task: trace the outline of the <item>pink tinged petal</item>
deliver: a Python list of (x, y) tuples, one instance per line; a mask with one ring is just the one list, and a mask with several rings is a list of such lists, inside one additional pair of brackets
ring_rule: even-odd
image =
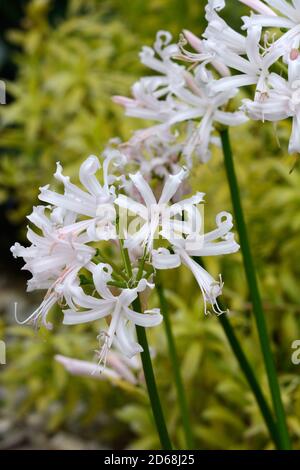
[(270, 8), (261, 1), (259, 0), (238, 0), (248, 6), (259, 13), (272, 16), (276, 16), (276, 13)]
[(54, 237), (50, 235), (42, 236), (41, 236), (37, 234), (29, 227), (28, 226), (27, 235), (27, 239), (34, 245), (35, 245), (40, 248), (45, 250), (49, 250), (54, 240)]
[(222, 238), (230, 232), (230, 231), (233, 227), (233, 219), (231, 214), (227, 212), (220, 212), (216, 217), (216, 223), (218, 228), (204, 235), (204, 241), (207, 242), (217, 240), (218, 238)]
[(114, 300), (99, 299), (85, 294), (82, 288), (78, 286), (77, 289), (70, 287), (70, 293), (72, 297), (74, 303), (78, 307), (93, 310), (97, 310), (101, 307), (102, 310), (108, 310), (113, 309), (115, 302)]
[(202, 40), (200, 39), (190, 31), (185, 29), (184, 28), (183, 33), (186, 39), (191, 46), (193, 48), (198, 52), (202, 53), (203, 51), (203, 47)]
[(102, 380), (108, 379), (117, 380), (122, 379), (119, 373), (107, 367), (100, 369), (96, 364), (85, 361), (78, 360), (64, 356), (60, 355), (56, 355), (55, 358), (56, 361), (63, 365), (66, 370), (73, 375), (80, 376), (85, 376)]
[(291, 115), (288, 109), (289, 97), (279, 98), (269, 99), (264, 102), (254, 102), (250, 100), (243, 100), (243, 108), (251, 118), (255, 120), (270, 121), (274, 121), (274, 122), (285, 119)]
[(159, 73), (163, 74), (167, 74), (168, 72), (168, 68), (166, 64), (162, 61), (158, 59), (155, 57), (155, 53), (152, 48), (148, 47), (143, 47), (143, 48), (139, 55), (141, 63), (147, 67)]
[(278, 93), (287, 95), (290, 93), (290, 89), (289, 84), (284, 78), (275, 73), (270, 73), (268, 81), (269, 81), (269, 85), (278, 92)]
[(134, 106), (136, 106), (136, 100), (127, 97), (121, 96), (113, 96), (112, 99), (113, 102), (117, 104), (121, 105), (125, 107)]
[(121, 293), (118, 298), (118, 301), (122, 307), (127, 307), (137, 298), (138, 294), (138, 288), (132, 289), (128, 289), (123, 289)]
[(34, 260), (34, 264), (33, 266), (35, 275), (46, 271), (57, 270), (62, 269), (67, 264), (68, 260), (60, 254), (54, 255), (52, 254), (48, 256), (43, 256), (43, 258)]
[(218, 11), (222, 10), (225, 6), (225, 0), (208, 0), (208, 5), (206, 6), (214, 10)]
[(173, 215), (180, 213), (188, 207), (188, 206), (195, 205), (199, 204), (204, 202), (205, 193), (197, 192), (196, 194), (189, 198), (184, 199), (181, 201), (174, 204), (170, 207), (170, 214)]
[(231, 254), (238, 252), (240, 247), (235, 241), (233, 237), (230, 237), (228, 240), (214, 243), (207, 243), (202, 246), (198, 247), (191, 244), (191, 246), (188, 245), (188, 249), (187, 250), (191, 256), (202, 256), (200, 257), (209, 256), (218, 256), (222, 255)]
[(169, 120), (167, 124), (170, 126), (174, 125), (174, 124), (182, 122), (193, 119), (201, 118), (205, 112), (205, 107), (201, 106), (195, 108), (194, 107), (186, 110), (176, 112), (173, 117)]
[(10, 249), (10, 250), (12, 253), (14, 258), (21, 257), (27, 256), (26, 255), (27, 248), (19, 244), (21, 243), (16, 242)]

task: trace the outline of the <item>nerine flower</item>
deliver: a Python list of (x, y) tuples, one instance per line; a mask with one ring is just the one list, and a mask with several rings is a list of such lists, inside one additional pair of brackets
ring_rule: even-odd
[[(211, 305), (214, 313), (219, 314), (223, 313), (218, 304), (217, 297), (222, 294), (223, 282), (220, 274), (218, 282), (197, 262), (192, 258), (197, 257), (216, 256), (235, 253), (239, 250), (239, 246), (234, 239), (234, 235), (231, 231), (233, 227), (232, 216), (226, 212), (222, 212), (217, 215), (216, 220), (217, 228), (210, 232), (206, 233), (191, 233), (184, 238), (180, 238), (168, 233), (162, 234), (170, 241), (173, 253), (163, 247), (153, 252), (153, 264), (156, 269), (173, 269), (183, 264), (191, 270), (199, 286), (203, 296), (205, 313), (207, 313), (207, 303)], [(203, 222), (201, 219), (201, 230), (204, 231)]]
[(112, 183), (115, 181), (115, 177), (108, 172), (109, 166), (112, 161), (116, 159), (115, 166), (124, 163), (124, 157), (118, 150), (109, 150), (104, 154), (103, 173), (103, 178), (104, 182), (102, 186), (95, 174), (102, 168), (98, 158), (92, 155), (81, 165), (79, 173), (80, 180), (86, 191), (71, 182), (69, 177), (63, 175), (60, 163), (57, 163), (57, 170), (54, 176), (64, 187), (64, 194), (60, 194), (49, 189), (49, 185), (41, 188), (39, 198), (42, 201), (73, 212), (82, 219), (71, 229), (82, 230), (86, 230), (92, 239), (108, 240), (116, 237), (115, 228), (115, 212), (113, 202), (115, 198), (115, 187)]
[[(158, 32), (157, 40), (165, 35), (164, 43), (160, 39), (160, 48), (147, 48), (142, 51), (141, 57), (143, 63), (160, 75), (144, 77), (132, 87), (133, 98), (115, 97), (114, 101), (124, 106), (127, 115), (144, 119), (150, 119), (160, 123), (145, 131), (148, 137), (164, 130), (175, 129), (181, 122), (195, 121), (196, 125), (193, 134), (186, 142), (184, 150), (186, 157), (190, 159), (195, 151), (202, 161), (206, 162), (210, 157), (209, 146), (211, 142), (211, 137), (216, 124), (229, 125), (239, 125), (247, 120), (243, 112), (228, 112), (224, 109), (230, 99), (235, 96), (238, 90), (233, 88), (225, 93), (215, 92), (211, 84), (213, 76), (205, 67), (206, 62), (213, 61), (214, 56), (210, 54), (202, 56), (204, 63), (188, 71), (185, 66), (176, 64), (175, 59), (182, 56), (178, 47), (170, 44), (171, 36), (168, 32)], [(154, 57), (157, 52), (159, 57)], [(174, 59), (170, 57), (172, 52)]]
[[(240, 54), (245, 53), (246, 47), (246, 42), (245, 38), (243, 34), (237, 32), (226, 23), (225, 20), (220, 17), (217, 12), (221, 10), (225, 7), (225, 1), (223, 0), (217, 1), (213, 0), (209, 0), (205, 8), (206, 13), (205, 17), (208, 23), (208, 25), (203, 35), (205, 39), (213, 38), (213, 39), (224, 47), (225, 46), (233, 52)], [(193, 44), (190, 45), (194, 46)]]
[(288, 78), (287, 80), (277, 74), (272, 73), (269, 78), (269, 82), (270, 90), (266, 99), (262, 103), (245, 100), (243, 102), (245, 109), (251, 118), (257, 120), (263, 120), (275, 122), (285, 119), (289, 117), (293, 118), (293, 123), (289, 146), (289, 153), (300, 152), (300, 55), (296, 60), (289, 59), (288, 64)]
[(55, 360), (64, 366), (67, 371), (72, 374), (78, 376), (83, 376), (92, 377), (96, 379), (103, 380), (107, 379), (115, 383), (122, 381), (124, 381), (135, 386), (139, 381), (139, 376), (141, 369), (141, 364), (137, 357), (129, 359), (117, 350), (110, 350), (107, 355), (106, 367), (103, 369), (96, 368), (94, 362), (79, 360), (61, 355), (56, 355)]
[[(224, 63), (228, 68), (238, 72), (231, 76), (222, 78), (215, 80), (212, 86), (214, 93), (228, 91), (233, 88), (238, 88), (251, 85), (256, 85), (256, 91), (255, 100), (264, 99), (268, 92), (268, 78), (270, 69), (277, 60), (284, 55), (286, 49), (283, 43), (279, 41), (273, 43), (271, 47), (266, 47), (261, 45), (262, 33), (262, 26), (257, 24), (253, 24), (247, 28), (247, 36), (243, 36), (230, 28), (230, 35), (227, 31), (226, 24), (215, 11), (212, 5), (207, 5), (207, 14), (208, 26), (203, 36), (207, 39), (207, 47), (214, 51), (216, 58)], [(225, 2), (219, 2), (219, 10), (225, 6)], [(224, 40), (228, 35), (230, 39)]]
[(300, 25), (300, 4), (299, 0), (292, 0), (290, 4), (285, 0), (239, 0), (258, 13), (244, 19), (246, 28), (247, 27), (253, 24), (265, 27), (285, 28), (290, 29), (296, 27), (298, 32), (300, 31), (299, 27)]
[[(211, 50), (214, 54), (214, 59), (221, 62), (233, 72), (233, 76), (225, 76), (211, 83), (212, 94), (224, 92), (233, 88), (255, 85), (256, 89), (253, 99), (244, 99), (241, 108), (251, 119), (277, 121), (291, 117), (293, 118), (293, 126), (289, 148), (290, 153), (299, 151), (300, 147), (299, 130), (298, 94), (299, 83), (298, 66), (300, 35), (300, 4), (298, 0), (294, 0), (290, 3), (285, 0), (240, 0), (257, 13), (243, 19), (246, 36), (236, 32), (220, 17), (218, 12), (224, 8), (225, 0), (216, 1), (210, 0), (206, 8), (206, 17), (208, 21), (208, 26), (204, 34), (206, 41), (206, 50)], [(280, 75), (285, 75), (286, 63), (288, 67), (288, 75), (287, 80)], [(277, 33), (273, 31), (269, 32), (262, 28), (277, 28)], [(284, 27), (284, 31), (278, 29)]]
[(40, 232), (40, 235), (29, 227), (27, 233), (27, 237), (31, 244), (29, 247), (24, 247), (17, 243), (10, 249), (15, 257), (22, 257), (25, 261), (24, 269), (30, 271), (32, 277), (28, 282), (28, 290), (47, 289), (46, 295), (41, 305), (24, 322), (31, 321), (37, 323), (40, 319), (46, 327), (51, 328), (51, 324), (47, 323), (47, 316), (49, 311), (58, 300), (62, 298), (65, 286), (75, 277), (80, 269), (88, 264), (95, 253), (95, 249), (87, 245), (88, 238), (87, 234), (82, 234), (75, 229), (66, 231), (64, 230), (67, 223), (70, 227), (74, 227), (75, 216), (73, 212), (62, 210), (59, 208), (49, 208), (50, 216), (44, 214), (47, 207), (41, 206), (33, 208), (33, 212), (28, 218), (37, 228)]
[(177, 174), (168, 176), (163, 187), (161, 194), (158, 200), (156, 198), (151, 188), (140, 172), (130, 176), (131, 180), (143, 199), (144, 204), (133, 199), (123, 194), (119, 195), (115, 202), (119, 207), (134, 214), (140, 218), (141, 222), (141, 227), (132, 233), (127, 233), (125, 239), (124, 245), (131, 250), (142, 246), (149, 254), (153, 248), (155, 239), (158, 238), (159, 233), (168, 233), (170, 229), (174, 230), (179, 229), (185, 232), (189, 230), (188, 224), (176, 219), (177, 215), (182, 213), (184, 209), (189, 209), (203, 200), (203, 193), (197, 193), (193, 198), (172, 204), (169, 203), (175, 195), (187, 174), (186, 170), (182, 169)]
[(135, 325), (146, 327), (151, 327), (159, 325), (162, 321), (162, 317), (158, 310), (147, 311), (143, 313), (139, 313), (132, 310), (130, 306), (140, 293), (146, 289), (149, 284), (145, 279), (140, 280), (136, 288), (128, 289), (123, 289), (119, 295), (113, 295), (107, 284), (111, 279), (112, 269), (110, 265), (100, 263), (97, 265), (89, 265), (92, 272), (94, 285), (99, 297), (86, 295), (83, 290), (79, 285), (74, 284), (70, 286), (70, 295), (72, 299), (73, 308), (63, 310), (64, 316), (63, 324), (72, 325), (89, 322), (109, 317), (110, 319), (109, 327), (105, 330), (100, 330), (100, 338), (103, 342), (99, 357), (99, 362), (105, 365), (107, 359), (107, 355), (113, 344), (117, 345), (124, 355), (130, 358), (142, 351), (142, 347), (135, 341)]
[[(218, 228), (204, 236), (203, 243), (200, 235), (203, 225), (203, 219), (197, 205), (203, 202), (204, 193), (198, 193), (191, 197), (178, 201), (177, 194), (187, 175), (187, 170), (183, 169), (166, 177), (159, 198), (155, 194), (140, 172), (130, 175), (130, 179), (139, 194), (138, 201), (120, 192), (117, 197), (107, 173), (103, 187), (98, 181), (95, 174), (100, 165), (96, 157), (89, 157), (80, 170), (80, 178), (87, 191), (72, 184), (59, 167), (56, 176), (64, 184), (65, 194), (60, 194), (46, 188), (42, 188), (42, 198), (53, 205), (35, 207), (28, 220), (37, 227), (37, 233), (30, 227), (27, 234), (32, 246), (26, 247), (16, 244), (11, 248), (14, 255), (23, 257), (25, 261), (24, 269), (31, 271), (32, 277), (28, 283), (29, 290), (46, 289), (46, 294), (40, 306), (22, 323), (31, 322), (37, 324), (40, 320), (48, 329), (52, 327), (48, 320), (48, 315), (52, 307), (58, 302), (63, 306), (64, 324), (71, 325), (106, 319), (109, 327), (100, 330), (101, 348), (99, 352), (99, 362), (105, 365), (109, 351), (113, 345), (130, 358), (143, 350), (136, 340), (135, 326), (154, 327), (162, 322), (162, 317), (157, 309), (136, 313), (132, 308), (133, 303), (140, 293), (154, 286), (148, 281), (152, 275), (151, 264), (157, 269), (170, 269), (184, 264), (192, 271), (203, 294), (205, 305), (209, 301), (216, 313), (221, 313), (216, 300), (222, 289), (222, 281), (217, 282), (193, 260), (193, 256), (215, 255), (235, 252), (238, 248), (231, 233), (232, 223), (229, 214), (220, 214), (217, 219)], [(108, 239), (95, 230), (99, 215), (98, 208), (102, 208), (104, 203), (112, 205), (114, 216), (110, 221), (114, 230), (110, 230), (110, 238), (116, 250), (128, 249), (133, 264), (132, 275), (125, 275), (112, 260), (112, 266), (100, 260), (103, 255), (98, 243)], [(121, 220), (121, 208), (139, 217), (135, 231), (119, 231)], [(92, 295), (81, 286), (82, 279), (94, 290)], [(144, 264), (140, 266), (136, 252), (143, 253)], [(119, 207), (118, 226), (115, 207)], [(171, 252), (163, 246), (165, 242), (169, 245)], [(126, 184), (117, 188), (126, 191)], [(109, 233), (100, 225), (97, 229)], [(124, 232), (126, 241), (120, 241)], [(143, 271), (146, 263), (148, 271)], [(216, 243), (217, 238), (223, 240)]]
[(119, 148), (126, 156), (129, 162), (135, 164), (146, 180), (150, 180), (152, 177), (167, 178), (170, 173), (173, 174), (179, 171), (179, 163), (183, 151), (184, 143), (179, 142), (175, 135), (174, 135), (169, 132), (165, 132), (143, 138), (138, 134), (134, 134), (132, 138), (128, 141), (123, 143), (119, 143)]
[[(239, 246), (235, 241), (231, 230), (233, 226), (231, 215), (225, 212), (220, 213), (217, 217), (217, 228), (211, 232), (203, 235), (203, 217), (197, 206), (203, 202), (204, 193), (198, 193), (194, 196), (175, 203), (171, 202), (187, 174), (183, 170), (176, 175), (170, 175), (166, 181), (158, 201), (154, 195), (152, 190), (141, 174), (131, 175), (131, 179), (143, 198), (144, 205), (124, 195), (119, 195), (115, 202), (119, 206), (128, 210), (140, 217), (143, 222), (141, 228), (133, 234), (128, 233), (125, 239), (125, 246), (131, 249), (140, 247), (142, 252), (149, 253), (153, 266), (157, 269), (172, 269), (184, 264), (192, 271), (202, 292), (205, 304), (205, 313), (207, 302), (211, 305), (215, 313), (222, 313), (217, 302), (217, 298), (222, 292), (223, 281), (215, 281), (209, 273), (192, 259), (196, 256), (213, 256), (238, 252)], [(154, 243), (161, 238), (168, 242), (173, 252), (163, 246), (159, 241)]]
[[(99, 160), (92, 156), (80, 168), (80, 179), (87, 191), (83, 190), (70, 182), (69, 178), (63, 175), (59, 166), (56, 176), (64, 185), (66, 193), (60, 194), (43, 187), (41, 198), (51, 202), (53, 206), (37, 206), (28, 219), (37, 227), (38, 233), (29, 228), (27, 236), (32, 246), (24, 247), (17, 243), (11, 249), (14, 255), (23, 257), (26, 263), (24, 267), (32, 273), (32, 279), (28, 282), (29, 290), (40, 289), (48, 289), (41, 304), (23, 323), (32, 322), (36, 324), (40, 321), (49, 329), (53, 326), (48, 322), (48, 315), (52, 307), (58, 302), (64, 306), (64, 323), (71, 325), (106, 318), (109, 324), (108, 330), (99, 332), (103, 343), (99, 356), (99, 362), (105, 363), (108, 352), (113, 344), (119, 348), (125, 356), (131, 357), (142, 350), (135, 338), (135, 325), (149, 327), (158, 325), (163, 320), (158, 310), (146, 311), (142, 313), (135, 312), (130, 306), (140, 293), (152, 285), (146, 279), (132, 280), (134, 287), (120, 287), (117, 295), (113, 293), (113, 287), (109, 285), (116, 274), (109, 265), (101, 263), (98, 258), (100, 252), (96, 248), (102, 240), (107, 240), (107, 236), (102, 236), (101, 231), (106, 235), (110, 233), (109, 239), (114, 242), (115, 250), (120, 245), (115, 242), (116, 235), (115, 186), (112, 186), (111, 181), (116, 181), (116, 177), (108, 175), (108, 160), (104, 160), (104, 185), (99, 184), (95, 174), (100, 165)], [(99, 219), (103, 222), (104, 215), (99, 213), (99, 206), (102, 211), (103, 204), (111, 204), (114, 216), (110, 221), (113, 229), (108, 232), (102, 225), (96, 225)], [(93, 295), (87, 295), (81, 286), (80, 270), (85, 269), (84, 280), (87, 272), (91, 272), (91, 285), (94, 285), (95, 290)], [(111, 150), (109, 155), (120, 156), (119, 152)], [(95, 226), (98, 231), (90, 229)]]

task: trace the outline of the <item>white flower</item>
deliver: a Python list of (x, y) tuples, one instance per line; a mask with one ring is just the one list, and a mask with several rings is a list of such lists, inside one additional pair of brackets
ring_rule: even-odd
[(177, 267), (182, 263), (188, 267), (195, 277), (203, 296), (205, 309), (205, 313), (207, 313), (207, 303), (209, 303), (216, 314), (223, 313), (218, 305), (217, 299), (222, 293), (223, 282), (220, 275), (220, 280), (216, 281), (210, 274), (193, 259), (193, 257), (217, 256), (235, 253), (239, 250), (239, 245), (235, 242), (233, 233), (230, 232), (233, 226), (231, 213), (221, 212), (216, 216), (217, 229), (202, 235), (198, 233), (192, 233), (185, 238), (172, 237), (170, 234), (163, 234), (171, 243), (173, 254), (169, 250), (162, 248), (153, 251), (152, 258), (155, 269), (172, 269)]
[(243, 103), (244, 108), (252, 119), (272, 121), (275, 122), (291, 117), (293, 118), (293, 124), (289, 147), (289, 152), (292, 153), (300, 152), (300, 56), (295, 59), (289, 59), (288, 64), (288, 81), (273, 72), (270, 76), (269, 81), (270, 91), (267, 98), (263, 102), (257, 103), (250, 100), (244, 100)]
[(178, 165), (184, 145), (183, 143), (179, 142), (175, 135), (172, 135), (169, 131), (155, 135), (151, 135), (145, 138), (140, 134), (136, 134), (127, 142), (120, 144), (120, 148), (130, 162), (135, 163), (146, 180), (150, 180), (154, 176), (161, 178), (167, 178), (170, 173), (175, 174), (179, 169), (179, 165)]
[(245, 27), (248, 27), (253, 24), (265, 27), (285, 28), (290, 29), (296, 27), (299, 33), (300, 19), (300, 4), (299, 0), (291, 0), (291, 4), (284, 0), (266, 0), (262, 1), (254, 0), (239, 0), (260, 14), (255, 14), (250, 17), (244, 17)]
[(255, 11), (256, 11), (259, 13), (264, 14), (268, 16), (276, 16), (275, 12), (264, 3), (260, 0), (238, 0), (248, 6)]
[(215, 52), (217, 57), (223, 58), (224, 64), (228, 67), (240, 73), (214, 81), (212, 86), (213, 93), (230, 91), (233, 88), (238, 88), (251, 85), (256, 85), (256, 91), (255, 100), (263, 99), (268, 93), (268, 83), (269, 71), (272, 65), (278, 61), (278, 59), (284, 55), (286, 50), (282, 43), (274, 43), (268, 50), (263, 50), (260, 43), (262, 34), (261, 26), (251, 26), (247, 31), (247, 36), (245, 39), (245, 50), (242, 55), (224, 46), (214, 39), (209, 39), (209, 45)]
[[(196, 153), (202, 162), (206, 162), (210, 157), (210, 151), (209, 146), (211, 142), (215, 123), (234, 126), (244, 123), (247, 119), (242, 112), (227, 112), (223, 109), (230, 99), (235, 96), (238, 90), (231, 87), (230, 92), (223, 93), (215, 92), (210, 83), (213, 78), (212, 73), (205, 69), (206, 60), (191, 71), (169, 59), (171, 52), (179, 50), (173, 45), (169, 45), (171, 38), (170, 33), (158, 32), (158, 39), (163, 34), (165, 35), (164, 50), (161, 44), (159, 49), (159, 58), (155, 58), (155, 53), (158, 53), (157, 47), (153, 50), (149, 48), (144, 49), (142, 53), (142, 62), (162, 75), (148, 76), (135, 83), (132, 89), (133, 99), (121, 97), (114, 97), (115, 102), (124, 106), (128, 116), (158, 121), (160, 123), (145, 131), (146, 136), (155, 135), (159, 132), (174, 128), (183, 122), (196, 121), (195, 130), (192, 136), (187, 139), (184, 151), (186, 158), (191, 159), (192, 154)], [(205, 58), (213, 61), (214, 56), (210, 54), (208, 58), (204, 53)], [(181, 55), (178, 52), (174, 53), (175, 58)]]
[(135, 325), (146, 327), (153, 327), (159, 325), (163, 319), (158, 310), (147, 311), (144, 313), (139, 313), (134, 311), (129, 307), (138, 296), (140, 292), (144, 291), (149, 284), (143, 278), (139, 283), (137, 287), (132, 289), (123, 289), (120, 294), (116, 296), (112, 294), (107, 284), (111, 280), (112, 268), (106, 264), (99, 264), (90, 267), (93, 277), (95, 288), (100, 298), (93, 296), (86, 295), (80, 286), (74, 284), (70, 286), (70, 295), (72, 299), (73, 308), (64, 310), (64, 324), (71, 325), (79, 324), (94, 321), (108, 317), (110, 317), (110, 322), (107, 331), (100, 331), (100, 338), (103, 339), (103, 343), (99, 358), (99, 362), (105, 365), (107, 359), (107, 355), (113, 343), (129, 358), (142, 351), (142, 347), (135, 341)]
[(138, 230), (131, 233), (127, 233), (125, 240), (125, 246), (131, 250), (141, 246), (146, 249), (149, 254), (152, 251), (154, 240), (158, 238), (160, 233), (166, 233), (177, 228), (184, 232), (189, 230), (189, 225), (175, 218), (177, 215), (182, 213), (184, 209), (188, 210), (203, 200), (203, 193), (197, 193), (193, 198), (181, 201), (181, 203), (176, 203), (170, 204), (170, 202), (175, 195), (187, 174), (186, 170), (183, 169), (175, 175), (169, 175), (164, 185), (158, 202), (151, 188), (140, 172), (129, 176), (132, 182), (143, 198), (144, 204), (140, 203), (125, 195), (120, 194), (114, 203), (128, 212), (129, 211), (139, 217), (142, 226)]
[(32, 277), (28, 282), (28, 291), (39, 289), (47, 289), (46, 295), (42, 303), (35, 312), (28, 317), (23, 323), (32, 321), (36, 324), (40, 319), (47, 328), (51, 328), (51, 324), (47, 323), (47, 315), (50, 310), (57, 301), (62, 298), (65, 286), (75, 277), (80, 269), (88, 264), (95, 253), (94, 249), (86, 244), (88, 239), (86, 234), (81, 234), (76, 230), (72, 230), (64, 231), (63, 224), (70, 224), (69, 227), (74, 227), (74, 213), (56, 208), (51, 210), (49, 218), (45, 213), (46, 207), (42, 206), (38, 206), (33, 209), (33, 213), (28, 218), (37, 228), (42, 234), (38, 234), (29, 227), (27, 233), (27, 237), (31, 244), (29, 247), (24, 247), (17, 243), (10, 249), (15, 257), (23, 257), (25, 261), (24, 269), (31, 272)]
[[(221, 61), (215, 60), (216, 53), (208, 47), (208, 42), (204, 39), (200, 39), (190, 31), (184, 28), (179, 45), (182, 53), (179, 58), (186, 61), (194, 63), (210, 63), (218, 73), (222, 76), (229, 76), (230, 72), (227, 66)], [(196, 52), (187, 51), (184, 47), (188, 43)]]
[(107, 355), (106, 367), (102, 370), (95, 366), (95, 362), (89, 362), (68, 357), (61, 355), (56, 355), (55, 357), (56, 361), (62, 364), (68, 372), (74, 375), (92, 377), (101, 380), (107, 379), (113, 382), (125, 381), (133, 385), (137, 384), (139, 380), (137, 373), (139, 373), (141, 368), (141, 363), (137, 356), (129, 359), (116, 350), (110, 350)]
[(116, 166), (124, 161), (124, 156), (116, 150), (107, 150), (103, 165), (103, 175), (104, 183), (102, 187), (96, 176), (96, 172), (102, 167), (97, 157), (91, 156), (81, 165), (79, 173), (80, 181), (87, 191), (85, 191), (72, 183), (68, 177), (63, 175), (60, 163), (57, 164), (57, 170), (54, 176), (60, 182), (64, 184), (64, 194), (60, 194), (50, 190), (48, 186), (43, 187), (39, 196), (39, 200), (73, 212), (78, 216), (85, 217), (84, 219), (76, 223), (77, 230), (87, 230), (91, 239), (98, 240), (107, 240), (116, 238), (115, 227), (115, 218), (116, 216), (113, 204), (115, 197), (115, 188), (112, 184), (115, 180), (115, 176), (109, 175), (108, 170), (109, 165), (112, 160), (116, 160)]
[(206, 18), (208, 25), (203, 35), (204, 38), (214, 40), (214, 41), (236, 53), (241, 54), (245, 53), (246, 45), (246, 41), (244, 36), (234, 30), (216, 13), (225, 7), (225, 1), (221, 1), (209, 0), (205, 8), (206, 12)]

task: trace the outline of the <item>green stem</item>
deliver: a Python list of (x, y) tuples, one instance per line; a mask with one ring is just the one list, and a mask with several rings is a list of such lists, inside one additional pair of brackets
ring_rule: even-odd
[[(251, 366), (241, 347), (228, 318), (225, 314), (218, 316), (219, 320), (237, 360), (244, 374), (255, 397), (271, 436), (277, 448), (280, 448), (280, 444), (276, 424), (269, 406), (264, 396)], [(222, 308), (220, 302), (218, 302), (220, 307)]]
[[(271, 436), (277, 448), (279, 449), (280, 445), (277, 427), (270, 408), (261, 389), (252, 367), (243, 350), (227, 315), (225, 313), (217, 316), (233, 352), (246, 379), (251, 389), (256, 400)], [(192, 258), (205, 269), (205, 264), (202, 258), (198, 257)], [(219, 298), (218, 303), (219, 309), (225, 312), (227, 310)]]
[(231, 196), (239, 238), (245, 271), (247, 280), (259, 337), (262, 352), (264, 360), (277, 423), (281, 449), (287, 450), (291, 449), (291, 444), (286, 421), (285, 413), (283, 405), (274, 361), (269, 340), (266, 322), (263, 310), (262, 302), (258, 286), (254, 264), (251, 252), (249, 240), (240, 197), (240, 192), (234, 166), (233, 157), (229, 137), (228, 129), (222, 129), (220, 133), (224, 155), (224, 159), (228, 182), (230, 187)]
[(129, 278), (130, 280), (132, 277), (132, 270), (131, 263), (129, 255), (127, 248), (124, 247), (124, 243), (122, 239), (120, 239), (120, 245), (121, 253), (126, 271)]
[(169, 313), (168, 306), (160, 276), (157, 272), (156, 279), (156, 287), (160, 302), (161, 312), (164, 319), (164, 323), (167, 339), (170, 358), (177, 392), (178, 401), (181, 413), (182, 423), (188, 448), (189, 449), (194, 449), (193, 435), (192, 430), (190, 425), (189, 412), (187, 401), (181, 375), (179, 362), (176, 349)]
[[(242, 371), (243, 372), (256, 400), (271, 436), (277, 448), (279, 449), (280, 445), (277, 428), (270, 408), (267, 402), (255, 375), (250, 363), (247, 358), (236, 335), (227, 315), (225, 313), (218, 316), (218, 318), (229, 343)], [(205, 269), (205, 263), (201, 257), (194, 257), (193, 259)], [(218, 305), (220, 310), (225, 312), (227, 310), (219, 298), (218, 300)]]
[[(153, 415), (160, 440), (162, 448), (165, 450), (172, 450), (172, 445), (168, 433), (159, 397), (154, 374), (152, 364), (146, 333), (144, 327), (137, 326), (136, 328), (138, 340), (143, 349), (141, 356), (145, 378)], [(141, 305), (139, 297), (133, 302), (134, 311), (141, 312)]]

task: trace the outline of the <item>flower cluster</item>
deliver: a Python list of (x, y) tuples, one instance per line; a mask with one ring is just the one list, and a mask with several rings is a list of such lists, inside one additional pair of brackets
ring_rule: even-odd
[[(141, 62), (157, 74), (145, 77), (133, 85), (132, 90), (133, 98), (114, 97), (115, 102), (124, 106), (128, 116), (152, 120), (160, 123), (146, 129), (136, 132), (130, 142), (132, 146), (146, 141), (153, 136), (159, 136), (161, 141), (165, 141), (174, 128), (178, 129), (182, 124), (185, 137), (182, 151), (187, 167), (192, 166), (192, 157), (196, 156), (201, 162), (207, 162), (210, 157), (210, 144), (219, 142), (213, 134), (216, 125), (228, 125), (233, 126), (241, 124), (248, 120), (242, 111), (230, 112), (225, 109), (230, 99), (237, 94), (238, 88), (234, 87), (229, 91), (219, 91), (210, 86), (214, 75), (206, 66), (211, 62), (215, 69), (227, 76), (228, 70), (220, 61), (214, 60), (215, 54), (206, 48), (204, 44), (190, 33), (185, 31), (185, 36), (195, 43), (199, 54), (186, 53), (181, 45), (171, 44), (172, 36), (167, 31), (159, 31), (153, 49), (149, 47), (144, 47), (140, 54)], [(189, 64), (193, 62), (201, 62), (194, 67), (188, 68), (180, 63), (177, 63), (181, 60), (187, 60)]]
[[(239, 0), (253, 10), (249, 15), (242, 18), (243, 24), (241, 31), (236, 31), (228, 25), (220, 15), (220, 11), (225, 7), (225, 0), (208, 0), (206, 8), (206, 18), (208, 25), (200, 39), (185, 29), (178, 44), (171, 43), (171, 35), (164, 31), (159, 31), (153, 48), (144, 47), (140, 54), (141, 62), (156, 73), (143, 78), (132, 86), (133, 98), (115, 97), (114, 101), (126, 107), (126, 114), (134, 117), (153, 120), (159, 123), (150, 128), (136, 132), (131, 141), (133, 145), (158, 135), (164, 141), (172, 131), (174, 136), (184, 135), (182, 151), (179, 153), (184, 157), (186, 166), (191, 166), (194, 157), (205, 163), (210, 157), (210, 145), (218, 142), (214, 131), (222, 125), (233, 126), (241, 124), (249, 118), (256, 120), (276, 122), (288, 118), (293, 118), (293, 125), (289, 148), (290, 153), (300, 152), (300, 56), (299, 52), (300, 34), (300, 4), (298, 0), (287, 1), (283, 0)], [(242, 104), (233, 99), (243, 87), (253, 87), (253, 98), (242, 99)]]
[[(232, 216), (222, 211), (216, 218), (217, 227), (209, 233), (203, 234), (203, 211), (204, 193), (199, 193), (179, 201), (175, 197), (189, 172), (182, 167), (176, 174), (170, 174), (161, 182), (160, 195), (156, 197), (150, 185), (144, 178), (141, 172), (126, 175), (126, 156), (111, 148), (105, 152), (102, 165), (97, 157), (91, 156), (81, 165), (79, 173), (80, 186), (72, 183), (58, 162), (55, 178), (63, 187), (63, 192), (59, 193), (47, 186), (40, 189), (39, 199), (47, 204), (35, 207), (28, 219), (37, 229), (28, 228), (29, 247), (23, 247), (17, 243), (11, 249), (15, 257), (24, 257), (25, 267), (33, 276), (28, 283), (28, 290), (45, 289), (46, 294), (41, 304), (24, 322), (41, 323), (48, 328), (52, 327), (49, 318), (50, 309), (58, 302), (62, 307), (64, 325), (71, 325), (99, 321), (99, 339), (101, 343), (98, 362), (105, 364), (112, 346), (130, 359), (143, 350), (136, 340), (135, 326), (154, 327), (161, 323), (162, 317), (158, 309), (136, 312), (133, 306), (138, 296), (154, 287), (156, 270), (174, 269), (183, 264), (192, 271), (203, 295), (206, 312), (208, 303), (216, 314), (222, 313), (218, 306), (217, 297), (222, 293), (222, 280), (216, 280), (194, 260), (195, 256), (213, 256), (236, 252), (239, 247), (232, 234)], [(103, 319), (108, 326), (103, 328)]]

